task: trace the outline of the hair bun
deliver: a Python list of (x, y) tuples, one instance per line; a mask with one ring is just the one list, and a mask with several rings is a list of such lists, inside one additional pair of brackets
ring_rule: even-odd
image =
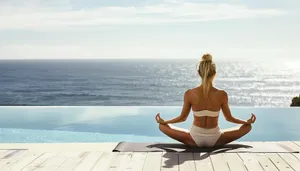
[(202, 57), (202, 61), (211, 62), (212, 62), (212, 55), (208, 53), (206, 55), (205, 53)]

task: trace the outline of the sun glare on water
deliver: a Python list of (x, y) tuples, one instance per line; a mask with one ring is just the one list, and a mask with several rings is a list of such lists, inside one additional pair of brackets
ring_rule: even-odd
[(284, 66), (288, 68), (286, 69), (300, 69), (300, 62), (294, 62), (296, 61), (292, 62), (284, 62)]

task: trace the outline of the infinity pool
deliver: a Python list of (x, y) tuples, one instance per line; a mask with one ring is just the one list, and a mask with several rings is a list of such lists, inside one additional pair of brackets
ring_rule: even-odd
[[(182, 107), (168, 106), (152, 107), (146, 106), (103, 106), (95, 107), (91, 106), (61, 107), (24, 107), (0, 107), (0, 143), (7, 143), (60, 142), (109, 142), (130, 141), (141, 142), (152, 141), (171, 142), (172, 140), (165, 136), (158, 130), (158, 126), (155, 121), (154, 117), (159, 111), (164, 119), (170, 119), (179, 115)], [(256, 114), (257, 119), (250, 134), (242, 138), (243, 141), (295, 141), (300, 140), (300, 108), (240, 108), (236, 107), (232, 109), (233, 115), (242, 119), (248, 119), (252, 112)], [(177, 126), (189, 129), (192, 122), (192, 112), (185, 123), (174, 124)], [(221, 128), (229, 128), (236, 125), (226, 121), (221, 114), (220, 121)]]

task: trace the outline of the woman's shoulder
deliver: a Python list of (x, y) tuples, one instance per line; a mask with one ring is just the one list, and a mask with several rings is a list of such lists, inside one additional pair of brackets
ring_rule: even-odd
[(186, 90), (185, 94), (189, 94), (193, 96), (195, 96), (195, 95), (200, 93), (199, 87), (192, 87), (194, 88), (190, 88)]
[(195, 88), (190, 88), (186, 90), (184, 94), (187, 95), (188, 95), (195, 92)]
[(221, 95), (227, 95), (227, 93), (224, 89), (216, 88), (215, 88), (217, 93)]
[[(185, 91), (186, 94), (193, 93), (200, 91), (199, 88), (200, 87), (192, 87), (194, 88), (190, 88)], [(219, 94), (223, 95), (227, 95), (227, 92), (223, 89), (219, 89), (221, 88), (214, 87), (214, 91)]]
[(197, 96), (198, 92), (198, 87), (193, 87), (195, 88), (190, 88), (185, 91), (184, 96), (192, 98), (191, 97)]
[(223, 89), (219, 89), (217, 90), (218, 98), (223, 102), (224, 102), (228, 100), (228, 96), (226, 91)]
[(224, 90), (225, 89), (215, 88), (218, 93), (226, 93), (226, 91)]

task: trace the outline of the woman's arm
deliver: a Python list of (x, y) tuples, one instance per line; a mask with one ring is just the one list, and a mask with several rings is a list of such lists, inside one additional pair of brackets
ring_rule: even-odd
[(164, 123), (167, 124), (174, 123), (178, 123), (182, 122), (186, 120), (189, 114), (191, 109), (191, 105), (188, 99), (188, 94), (189, 90), (187, 90), (184, 95), (184, 102), (182, 110), (180, 116), (177, 117), (173, 119), (165, 121)]
[(248, 122), (244, 120), (239, 119), (232, 116), (229, 106), (228, 101), (228, 96), (226, 92), (225, 91), (221, 91), (223, 92), (222, 98), (223, 96), (223, 102), (221, 107), (222, 109), (222, 111), (226, 120), (233, 123), (240, 124), (248, 124)]

